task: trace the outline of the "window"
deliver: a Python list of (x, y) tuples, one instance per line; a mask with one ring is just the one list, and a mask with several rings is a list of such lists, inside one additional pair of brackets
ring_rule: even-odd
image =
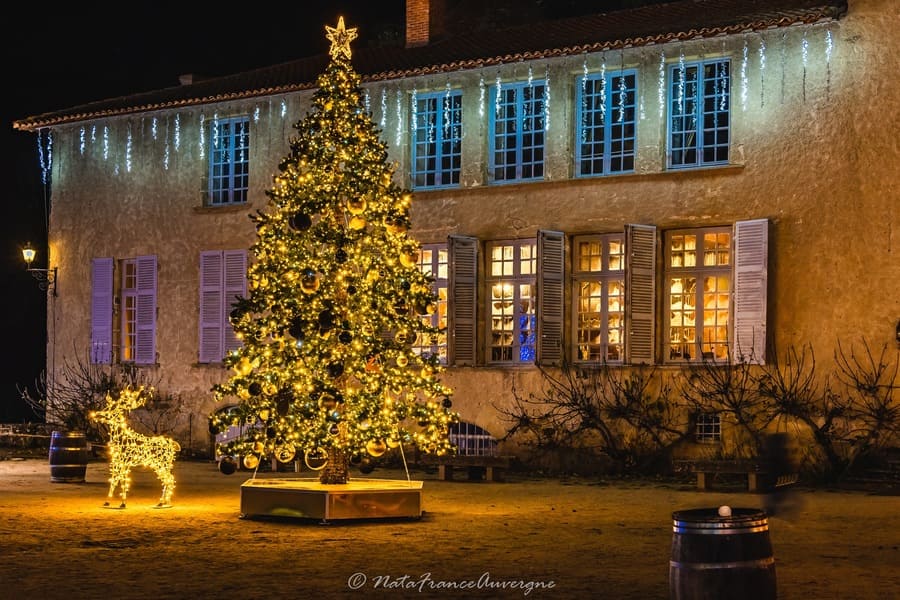
[(199, 363), (221, 362), (227, 353), (238, 348), (241, 342), (235, 335), (229, 316), (238, 298), (246, 297), (246, 258), (247, 254), (245, 250), (232, 250), (228, 251), (203, 251), (200, 256), (199, 353)]
[(530, 239), (502, 242), (489, 242), (488, 247), (488, 296), (489, 333), (488, 362), (493, 363), (514, 363), (533, 362), (535, 358), (535, 308), (536, 240)]
[(445, 187), (459, 185), (461, 165), (462, 109), (462, 92), (448, 90), (442, 93), (417, 95), (414, 119), (414, 137), (412, 147), (412, 183), (415, 188)]
[(431, 314), (422, 315), (422, 319), (431, 326), (442, 330), (435, 339), (417, 339), (413, 348), (415, 352), (424, 355), (436, 355), (442, 363), (447, 363), (447, 339), (446, 335), (447, 321), (448, 277), (448, 249), (447, 244), (426, 244), (421, 247), (419, 265), (420, 270), (433, 278), (432, 288), (436, 298), (436, 304)]
[(583, 176), (630, 172), (634, 171), (636, 124), (636, 72), (626, 71), (609, 77), (604, 74), (597, 74), (581, 78), (577, 101), (576, 156), (576, 174)]
[(511, 84), (491, 87), (491, 118), (489, 139), (490, 171), (492, 182), (509, 182), (542, 179), (544, 174), (545, 85), (541, 80)]
[(216, 119), (210, 124), (209, 183), (209, 204), (214, 206), (243, 203), (247, 201), (249, 182), (249, 118), (244, 117), (225, 119)]
[(729, 359), (729, 321), (732, 287), (732, 232), (730, 227), (666, 232), (665, 255), (667, 323), (666, 354), (669, 360), (693, 361), (708, 360), (724, 361)]
[(157, 268), (156, 256), (143, 256), (122, 261), (120, 300), (121, 322), (121, 361), (139, 364), (152, 364), (156, 362), (156, 314)]
[(730, 80), (730, 63), (727, 59), (703, 62), (689, 63), (681, 62), (670, 67), (669, 120), (669, 154), (670, 166), (674, 168), (693, 167), (728, 163), (729, 156)]
[(574, 252), (575, 312), (573, 321), (575, 328), (576, 349), (574, 360), (578, 362), (620, 362), (624, 360), (625, 274), (625, 243), (623, 234), (578, 236), (573, 240)]
[(719, 414), (715, 413), (699, 413), (695, 415), (695, 441), (702, 443), (720, 442), (721, 438), (721, 418)]

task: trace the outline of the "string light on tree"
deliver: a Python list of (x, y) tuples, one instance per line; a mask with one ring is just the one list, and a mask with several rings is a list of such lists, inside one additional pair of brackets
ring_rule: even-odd
[(229, 318), (243, 346), (225, 358), (232, 377), (213, 388), (217, 399), (237, 398), (238, 409), (211, 417), (214, 431), (238, 423), (255, 423), (246, 437), (221, 446), (222, 455), (239, 457), (246, 468), (254, 468), (267, 456), (286, 462), (298, 457), (320, 470), (321, 483), (347, 483), (350, 462), (368, 463), (391, 447), (414, 446), (425, 452), (444, 453), (452, 450), (447, 429), (458, 418), (451, 410), (451, 391), (438, 380), (443, 368), (437, 357), (411, 351), (414, 340), (438, 334), (437, 329), (421, 318), (435, 303), (431, 278), (418, 268), (420, 244), (408, 234), (412, 194), (393, 183), (394, 167), (387, 164), (387, 148), (364, 106), (359, 75), (351, 68), (349, 43), (355, 31), (345, 29), (341, 18), (336, 28), (328, 28), (332, 59), (318, 80), (310, 112), (294, 126), (297, 132), (268, 192), (268, 207), (252, 216), (258, 237), (250, 249), (255, 259), (247, 269), (248, 295), (236, 302)]

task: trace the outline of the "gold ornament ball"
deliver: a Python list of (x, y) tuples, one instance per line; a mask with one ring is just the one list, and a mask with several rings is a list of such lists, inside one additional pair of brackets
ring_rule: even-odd
[(259, 464), (259, 459), (257, 456), (250, 454), (252, 455), (247, 455), (243, 457), (243, 463), (246, 469), (255, 469)]
[(376, 458), (382, 456), (386, 452), (387, 448), (386, 444), (381, 440), (370, 440), (366, 445), (366, 449), (368, 453), (372, 456)]
[(301, 279), (301, 289), (304, 293), (309, 294), (315, 293), (320, 288), (320, 279), (319, 274), (311, 271), (306, 271)]
[(402, 266), (409, 268), (417, 265), (419, 258), (419, 253), (416, 251), (406, 251), (401, 253), (399, 258)]
[(400, 367), (405, 367), (409, 364), (409, 360), (406, 355), (399, 355), (396, 360), (397, 365)]
[(355, 215), (360, 215), (365, 211), (367, 207), (367, 203), (365, 199), (361, 197), (359, 198), (354, 198), (348, 199), (347, 204), (347, 209), (350, 214)]
[(365, 218), (359, 216), (355, 216), (350, 220), (349, 225), (350, 229), (358, 231), (364, 229), (367, 223)]

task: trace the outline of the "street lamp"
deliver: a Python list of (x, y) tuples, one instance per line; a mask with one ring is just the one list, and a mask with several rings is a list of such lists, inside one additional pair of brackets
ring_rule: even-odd
[(57, 294), (56, 289), (57, 267), (50, 269), (42, 269), (32, 268), (31, 265), (36, 256), (36, 252), (31, 246), (30, 242), (22, 249), (23, 258), (26, 264), (26, 270), (34, 276), (41, 290), (51, 290), (55, 297)]

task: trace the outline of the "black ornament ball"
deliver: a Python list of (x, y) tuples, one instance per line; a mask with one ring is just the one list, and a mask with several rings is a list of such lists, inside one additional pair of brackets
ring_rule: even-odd
[(310, 228), (312, 224), (312, 220), (310, 216), (304, 213), (295, 213), (290, 219), (289, 223), (292, 228), (296, 230), (301, 231), (306, 230)]
[(336, 251), (335, 256), (335, 261), (339, 264), (345, 263), (348, 259), (348, 255), (346, 251), (342, 248), (341, 248)]
[(342, 331), (338, 337), (339, 341), (343, 344), (349, 344), (353, 338), (351, 333), (347, 331)]
[(446, 397), (445, 397), (442, 402), (442, 406), (447, 409), (451, 408), (452, 406), (452, 402), (450, 398)]
[(237, 469), (237, 465), (234, 459), (229, 456), (224, 456), (219, 462), (219, 469), (222, 474), (229, 475), (233, 474)]
[(288, 329), (288, 333), (293, 337), (298, 340), (303, 340), (305, 335), (304, 330), (306, 324), (304, 320), (298, 318), (293, 321)]
[(332, 311), (326, 309), (320, 312), (318, 316), (318, 323), (321, 330), (326, 331), (331, 329), (334, 325), (334, 315)]
[(350, 295), (354, 295), (357, 291), (357, 287), (351, 284), (347, 286), (346, 290), (349, 296)]
[(253, 382), (248, 386), (248, 390), (251, 395), (255, 396), (259, 395), (262, 391), (262, 386), (257, 382)]
[(330, 376), (336, 378), (343, 374), (344, 370), (344, 365), (339, 362), (330, 363), (327, 367), (327, 370)]
[(359, 467), (360, 472), (364, 474), (368, 474), (374, 471), (375, 465), (373, 461), (367, 459), (363, 459)]

